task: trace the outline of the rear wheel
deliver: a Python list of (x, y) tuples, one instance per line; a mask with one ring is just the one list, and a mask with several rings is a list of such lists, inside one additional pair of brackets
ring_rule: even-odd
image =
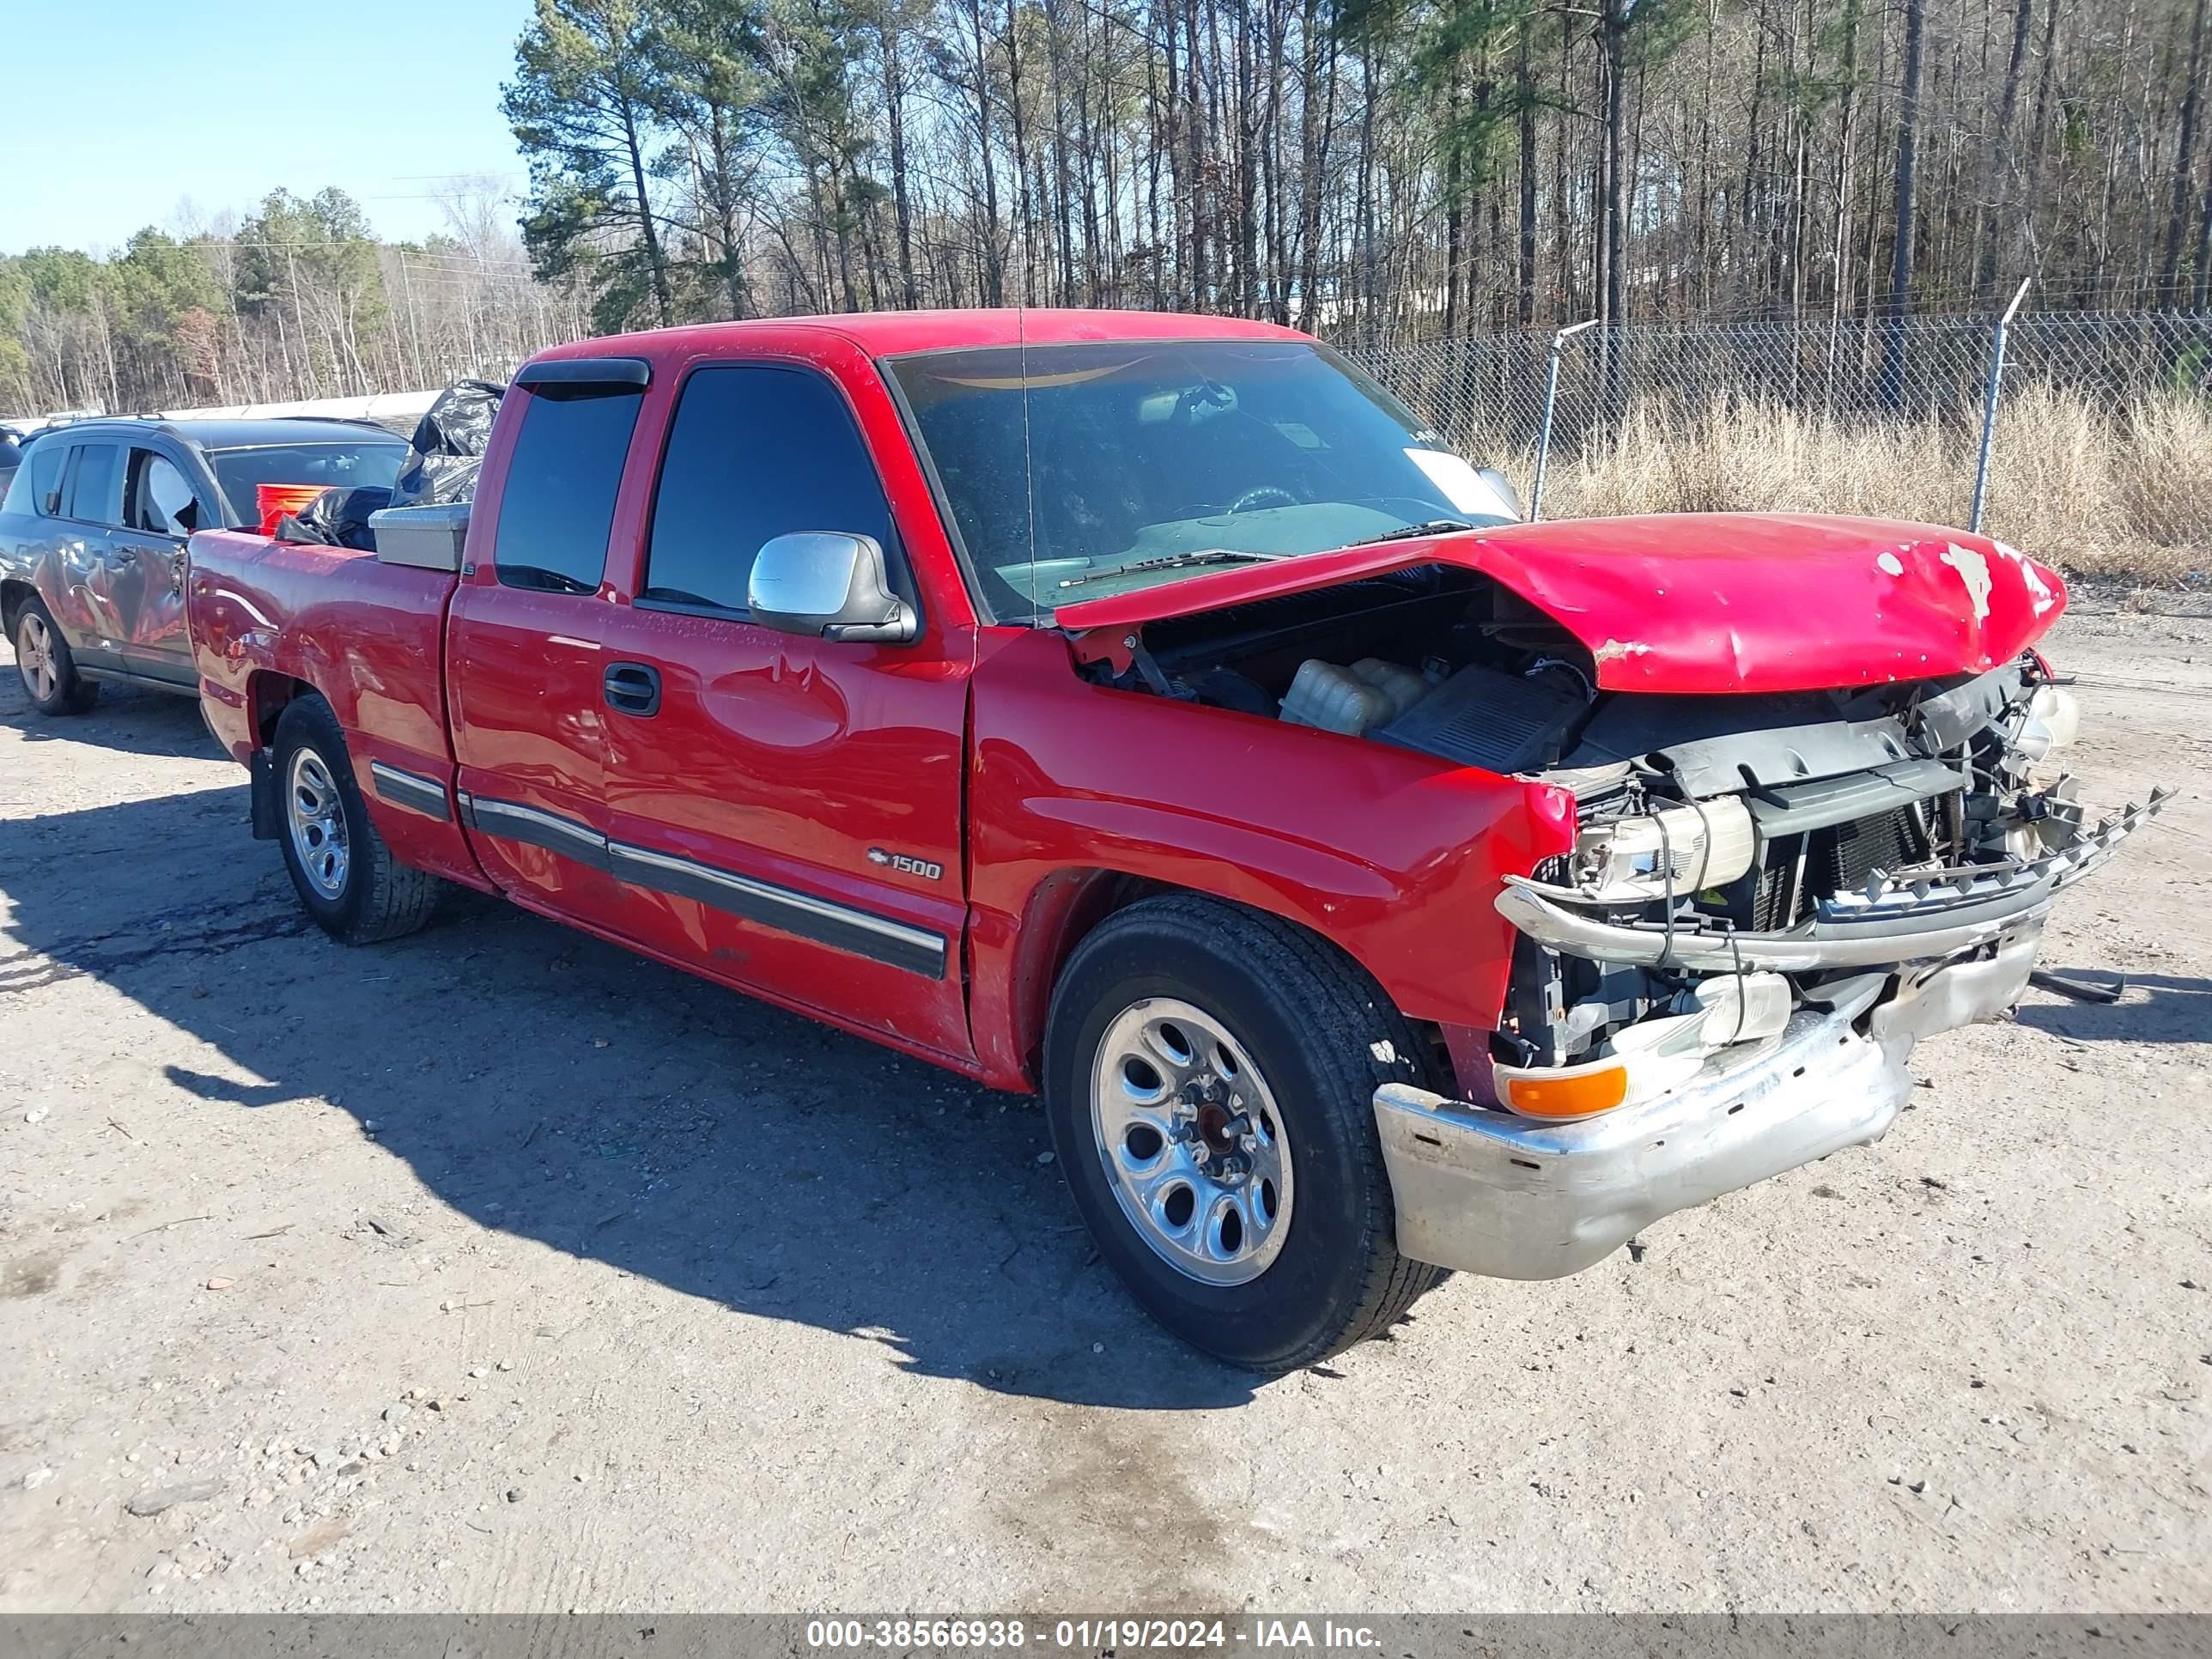
[(79, 673), (69, 645), (42, 601), (33, 596), (24, 601), (15, 622), (14, 645), (18, 672), (31, 702), (41, 713), (53, 716), (85, 713), (96, 703), (100, 685)]
[(1395, 1212), (1370, 1102), (1380, 1083), (1427, 1080), (1414, 1034), (1364, 973), (1324, 943), (1281, 920), (1194, 896), (1146, 900), (1112, 916), (1079, 945), (1055, 989), (1046, 1048), (1047, 1110), (1057, 1152), (1076, 1203), (1103, 1255), (1148, 1312), (1190, 1344), (1246, 1369), (1277, 1373), (1310, 1364), (1388, 1328), (1443, 1273), (1397, 1255)]
[(342, 732), (328, 703), (311, 694), (288, 703), (276, 726), (274, 769), (283, 803), (283, 848), (289, 872), (303, 908), (331, 935), (347, 944), (364, 944), (401, 936), (422, 926), (434, 908), (441, 885), (435, 877), (398, 862), (372, 821), (360, 794)]

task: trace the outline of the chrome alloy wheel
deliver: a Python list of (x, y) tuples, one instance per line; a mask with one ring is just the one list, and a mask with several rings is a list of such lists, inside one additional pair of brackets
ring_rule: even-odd
[(21, 678), (32, 695), (42, 702), (52, 698), (58, 688), (59, 673), (54, 659), (54, 643), (46, 622), (34, 611), (27, 610), (17, 625), (16, 659)]
[(1095, 1056), (1091, 1083), (1091, 1118), (1097, 1152), (1120, 1208), (1142, 1238), (1164, 1260), (1193, 1279), (1215, 1285), (1242, 1285), (1258, 1278), (1276, 1259), (1287, 1236), (1294, 1196), (1292, 1161), (1276, 1103), (1257, 1067), (1218, 1020), (1189, 1003), (1170, 999), (1146, 999), (1123, 1011), (1108, 1025)]
[(343, 799), (322, 757), (311, 748), (295, 750), (289, 771), (286, 793), (288, 827), (294, 851), (311, 884), (322, 898), (334, 902), (344, 896), (349, 859)]

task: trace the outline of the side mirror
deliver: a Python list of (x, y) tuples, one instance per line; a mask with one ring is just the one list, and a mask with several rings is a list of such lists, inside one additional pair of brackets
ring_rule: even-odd
[(748, 606), (754, 622), (779, 631), (839, 641), (902, 643), (915, 640), (920, 630), (919, 618), (911, 606), (890, 591), (884, 550), (873, 538), (834, 532), (802, 532), (777, 536), (762, 546), (749, 577)]
[(1508, 506), (1515, 520), (1525, 520), (1527, 515), (1525, 507), (1515, 487), (1502, 471), (1493, 467), (1478, 468), (1478, 476), (1494, 490), (1504, 503)]

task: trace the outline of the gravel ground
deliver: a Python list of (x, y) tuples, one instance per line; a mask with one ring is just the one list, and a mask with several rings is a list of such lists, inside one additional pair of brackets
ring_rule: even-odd
[(300, 919), (274, 847), (248, 840), (242, 775), (215, 756), (189, 703), (113, 691), (90, 718), (50, 723), (28, 712), (11, 671), (0, 703), (0, 1609), (2211, 1609), (2212, 924), (2204, 792), (2212, 612), (2130, 615), (2082, 603), (2051, 647), (2084, 678), (2083, 769), (2109, 802), (2166, 779), (2190, 792), (2114, 868), (2063, 902), (2045, 954), (2053, 967), (2130, 976), (2115, 1007), (2030, 997), (2016, 1019), (1935, 1040), (1915, 1058), (1925, 1085), (1887, 1139), (1651, 1228), (1639, 1249), (1556, 1285), (1451, 1280), (1388, 1340), (1288, 1379), (1255, 1385), (1158, 1335), (1090, 1255), (1032, 1109), (486, 902), (397, 945), (344, 951)]

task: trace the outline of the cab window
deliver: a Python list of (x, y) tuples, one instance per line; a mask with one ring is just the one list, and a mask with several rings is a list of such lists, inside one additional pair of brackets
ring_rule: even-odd
[(508, 469), (509, 485), (500, 499), (494, 557), (498, 580), (505, 586), (573, 593), (594, 593), (601, 582), (621, 477), (641, 399), (641, 387), (605, 388), (532, 387)]
[(841, 395), (823, 376), (805, 369), (732, 365), (698, 369), (685, 381), (673, 419), (655, 495), (641, 602), (745, 613), (750, 568), (763, 544), (779, 535), (801, 531), (835, 531), (872, 537), (891, 555), (894, 586), (902, 586), (887, 501), (872, 460)]

